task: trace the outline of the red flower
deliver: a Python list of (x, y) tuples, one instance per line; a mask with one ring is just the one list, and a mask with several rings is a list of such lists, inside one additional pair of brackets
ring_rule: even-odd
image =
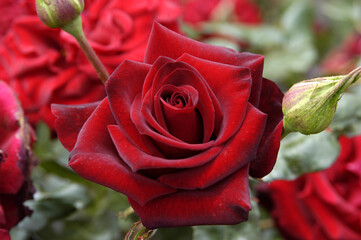
[(56, 124), (59, 138), (67, 149), (71, 151), (69, 165), (81, 176), (127, 195), (130, 203), (142, 220), (143, 224), (149, 228), (210, 224), (234, 224), (247, 219), (248, 212), (251, 208), (249, 197), (248, 181), (249, 171), (252, 176), (261, 177), (270, 172), (274, 164), (279, 146), (282, 123), (281, 101), (282, 94), (275, 84), (262, 78), (263, 56), (247, 53), (239, 53), (225, 48), (208, 45), (181, 36), (155, 23), (153, 28), (143, 63), (125, 60), (117, 69), (106, 83), (107, 97), (99, 103), (76, 106), (66, 106), (54, 105), (53, 112), (58, 117)]
[(357, 33), (353, 33), (347, 37), (343, 43), (338, 47), (334, 49), (328, 54), (326, 56), (321, 64), (321, 68), (325, 74), (329, 74), (339, 75), (346, 74), (350, 72), (357, 67), (357, 63), (361, 57), (361, 34)]
[[(92, 67), (81, 51), (73, 38), (68, 34), (59, 30), (50, 29), (42, 24), (33, 11), (15, 19), (3, 39), (0, 49), (0, 77), (10, 84), (18, 95), (29, 121), (33, 124), (41, 120), (46, 121), (52, 128), (54, 119), (50, 111), (50, 103), (75, 104), (90, 102), (102, 99), (105, 95), (103, 86)], [(118, 0), (87, 0), (85, 4), (85, 9), (82, 15), (85, 34), (98, 55), (111, 73), (124, 59), (129, 59), (141, 61), (143, 59), (147, 40), (149, 36), (154, 18), (177, 30), (177, 19), (180, 12), (179, 7), (171, 0), (134, 1)], [(19, 12), (26, 12), (19, 10), (23, 5), (8, 9), (12, 17)], [(34, 8), (35, 1), (31, 0), (23, 0), (27, 3), (31, 2)], [(0, 5), (3, 9), (6, 5)]]
[(273, 217), (282, 234), (288, 239), (315, 239), (319, 240), (328, 239), (339, 239), (355, 240), (361, 238), (361, 159), (361, 136), (351, 138), (342, 137), (340, 140), (341, 148), (341, 152), (337, 160), (329, 169), (314, 173), (306, 174), (293, 181), (278, 180), (266, 185), (261, 186), (259, 194), (261, 202), (270, 210)]
[(2, 81), (0, 81), (0, 141), (0, 239), (7, 239), (8, 235), (8, 230), (19, 222), (25, 215), (25, 207), (21, 204), (28, 198), (30, 186), (29, 179), (33, 163), (33, 159), (30, 150), (30, 145), (32, 140), (31, 129), (25, 122), (23, 113), (11, 89)]

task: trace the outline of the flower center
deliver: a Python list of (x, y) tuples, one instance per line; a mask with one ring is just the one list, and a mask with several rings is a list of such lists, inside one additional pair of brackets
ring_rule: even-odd
[(184, 92), (176, 91), (177, 92), (173, 92), (171, 95), (163, 96), (162, 95), (162, 99), (166, 101), (165, 102), (177, 108), (184, 108), (188, 103), (190, 99), (189, 100), (189, 95), (187, 96)]
[(172, 135), (188, 143), (198, 143), (202, 142), (203, 136), (203, 129), (202, 118), (197, 108), (198, 102), (198, 91), (191, 86), (185, 85), (177, 86), (166, 84), (161, 87), (156, 97), (156, 101), (159, 101), (160, 107), (162, 114), (155, 114), (162, 117), (159, 121), (164, 123), (164, 125)]

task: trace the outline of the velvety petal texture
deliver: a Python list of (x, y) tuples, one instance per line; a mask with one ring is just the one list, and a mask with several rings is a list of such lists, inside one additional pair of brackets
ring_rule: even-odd
[(34, 141), (31, 128), (26, 122), (23, 111), (11, 88), (5, 82), (0, 81), (0, 165), (0, 239), (10, 239), (8, 231), (22, 219), (25, 215), (25, 207), (21, 204), (29, 197), (30, 181), (30, 174), (34, 163), (34, 159), (30, 150), (30, 145)]
[(334, 239), (332, 240), (345, 239), (355, 240), (361, 238), (361, 150), (361, 136), (351, 138), (341, 137), (340, 140), (341, 148), (341, 152), (335, 163), (328, 169), (314, 173), (306, 174), (293, 181), (280, 180), (272, 182), (268, 185), (264, 185), (260, 186), (258, 193), (261, 203), (269, 209), (281, 233), (288, 239), (318, 239), (323, 240)]
[(282, 94), (275, 84), (262, 78), (263, 56), (249, 53), (240, 53), (221, 47), (217, 47), (197, 42), (182, 36), (155, 22), (150, 38), (144, 62), (128, 60), (123, 61), (108, 79), (105, 88), (107, 96), (101, 103), (73, 106), (54, 105), (53, 111), (57, 118), (56, 125), (60, 141), (71, 151), (69, 165), (83, 177), (109, 187), (126, 195), (130, 203), (146, 227), (151, 228), (198, 225), (221, 224), (234, 224), (247, 220), (248, 214), (251, 208), (249, 196), (248, 182), (250, 167), (254, 176), (263, 176), (269, 173), (274, 165), (278, 149), (282, 127), (281, 99)]

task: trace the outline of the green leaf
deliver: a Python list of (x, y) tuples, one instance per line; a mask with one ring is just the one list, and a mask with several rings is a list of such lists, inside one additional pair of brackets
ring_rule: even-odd
[(335, 134), (340, 135), (345, 134), (343, 135), (353, 136), (361, 134), (361, 85), (351, 88), (352, 92), (344, 94), (341, 99), (338, 103), (338, 106), (334, 117), (330, 127)]
[(336, 136), (328, 131), (324, 131), (320, 133), (312, 135), (305, 135), (298, 133), (291, 133), (281, 141), (281, 145), (275, 166), (271, 173), (264, 178), (265, 181), (272, 181), (278, 179), (294, 179), (303, 174), (328, 168), (336, 159), (339, 153), (340, 149)]

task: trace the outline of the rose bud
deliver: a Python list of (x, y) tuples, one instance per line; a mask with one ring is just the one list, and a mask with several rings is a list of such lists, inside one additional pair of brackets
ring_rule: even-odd
[(13, 227), (25, 217), (29, 212), (22, 203), (26, 200), (32, 198), (33, 191), (31, 181), (31, 172), (36, 160), (31, 151), (31, 146), (35, 139), (32, 130), (26, 120), (22, 109), (12, 89), (4, 82), (0, 79), (0, 169), (0, 240), (10, 240), (9, 230)]
[(71, 23), (80, 15), (84, 8), (84, 0), (36, 0), (36, 10), (39, 17), (42, 22), (47, 26), (51, 28), (62, 28), (67, 25)]
[(358, 80), (361, 69), (360, 67), (347, 75), (341, 76), (325, 77), (302, 81), (292, 86), (284, 96), (282, 104), (282, 109), (284, 116), (283, 124), (284, 124), (284, 133), (295, 132), (299, 132), (306, 135), (318, 133), (326, 129), (332, 120), (339, 100), (342, 94), (350, 85)]

